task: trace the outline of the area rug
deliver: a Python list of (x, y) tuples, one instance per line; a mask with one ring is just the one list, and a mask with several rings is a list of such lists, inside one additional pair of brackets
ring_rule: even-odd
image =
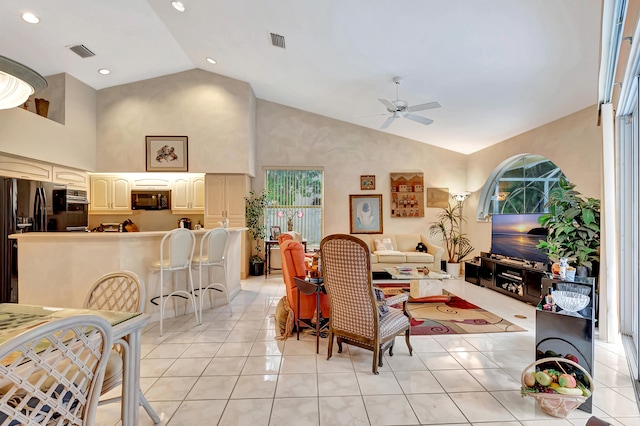
[[(451, 301), (442, 303), (425, 303), (410, 298), (407, 306), (412, 316), (411, 323), (411, 334), (416, 335), (470, 334), (526, 331), (527, 330), (508, 321), (453, 294), (443, 290), (443, 294), (450, 296)], [(374, 284), (383, 290), (387, 296), (409, 291), (409, 284), (379, 284)]]

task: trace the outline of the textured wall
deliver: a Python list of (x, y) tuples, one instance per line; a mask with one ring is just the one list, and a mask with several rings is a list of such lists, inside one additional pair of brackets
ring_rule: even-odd
[(183, 72), (105, 89), (98, 91), (97, 169), (102, 172), (136, 172), (145, 171), (145, 135), (189, 136), (189, 172), (227, 173), (244, 173), (253, 175), (254, 109), (255, 97), (249, 84), (198, 69)]
[(502, 161), (515, 155), (526, 153), (536, 154), (544, 156), (560, 167), (571, 182), (577, 184), (576, 189), (586, 196), (601, 199), (602, 159), (602, 130), (597, 125), (597, 109), (594, 105), (543, 126), (504, 141), (468, 156), (467, 161), (467, 189), (473, 193), (464, 205), (467, 213), (470, 237), (477, 251), (489, 251), (491, 243), (491, 224), (475, 221), (478, 199), (482, 187), (489, 176)]
[[(257, 100), (257, 166), (253, 189), (264, 187), (264, 168), (283, 166), (320, 166), (324, 168), (325, 196), (324, 200), (325, 210), (324, 235), (336, 233), (349, 233), (349, 194), (383, 194), (383, 226), (386, 233), (418, 233), (428, 234), (428, 226), (439, 209), (427, 208), (424, 218), (390, 218), (390, 172), (420, 171), (424, 173), (425, 187), (446, 187), (454, 191), (464, 190), (466, 183), (466, 156), (429, 145), (265, 101)], [(376, 187), (375, 191), (360, 191), (359, 175), (376, 175)]]
[(64, 125), (20, 108), (0, 110), (0, 151), (48, 162), (91, 171), (96, 169), (96, 91), (68, 74), (64, 74), (62, 79), (59, 75), (54, 76), (55, 90), (49, 91), (52, 96), (60, 91), (60, 84), (64, 85), (63, 100), (52, 98), (50, 108), (54, 116), (60, 108), (56, 103), (64, 101)]

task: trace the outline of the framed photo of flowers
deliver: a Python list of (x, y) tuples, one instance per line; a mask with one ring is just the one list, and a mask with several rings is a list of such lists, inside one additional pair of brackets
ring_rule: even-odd
[(374, 234), (383, 232), (382, 211), (382, 194), (373, 194), (371, 195), (350, 195), (350, 233), (355, 234)]
[(151, 172), (188, 172), (188, 136), (146, 136), (146, 171)]

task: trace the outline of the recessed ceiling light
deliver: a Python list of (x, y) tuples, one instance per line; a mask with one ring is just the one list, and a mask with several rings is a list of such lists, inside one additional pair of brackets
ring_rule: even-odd
[(208, 57), (206, 59), (209, 63), (214, 64), (218, 63), (212, 58)]
[(185, 7), (182, 2), (178, 1), (172, 1), (171, 4), (174, 8), (175, 9), (180, 12), (184, 12), (185, 11)]
[(102, 68), (97, 71), (102, 75), (107, 75), (111, 73), (110, 69)]
[(40, 22), (40, 19), (32, 13), (28, 12), (22, 14), (22, 19), (26, 22), (33, 24), (36, 24)]

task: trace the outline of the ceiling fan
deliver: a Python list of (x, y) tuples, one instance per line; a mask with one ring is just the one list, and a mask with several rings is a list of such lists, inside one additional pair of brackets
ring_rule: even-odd
[(380, 128), (385, 129), (397, 118), (403, 117), (419, 123), (427, 125), (431, 124), (434, 120), (411, 113), (436, 108), (442, 107), (438, 102), (432, 102), (411, 106), (410, 107), (406, 101), (399, 99), (399, 86), (402, 80), (400, 77), (396, 77), (392, 80), (396, 83), (396, 100), (393, 101), (379, 97), (379, 101), (386, 106), (388, 112), (392, 114), (382, 125)]

